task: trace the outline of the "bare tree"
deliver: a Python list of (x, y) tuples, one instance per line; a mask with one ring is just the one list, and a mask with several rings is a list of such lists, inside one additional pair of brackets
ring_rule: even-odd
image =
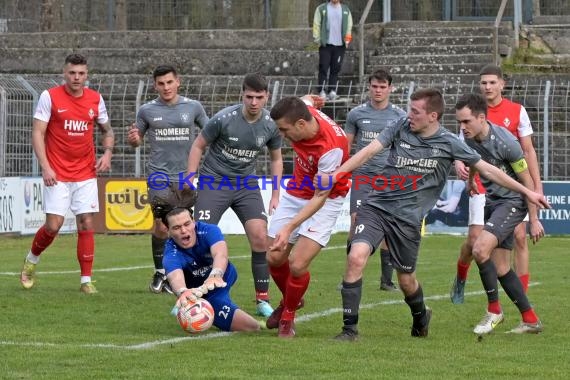
[(115, 6), (116, 4), (115, 13), (115, 30), (127, 30), (127, 7), (126, 0), (115, 0)]
[(272, 26), (275, 28), (306, 28), (309, 17), (309, 2), (305, 0), (277, 0), (272, 2), (272, 20), (273, 18)]
[(533, 16), (540, 16), (541, 12), (540, 11), (540, 0), (534, 0), (532, 1), (533, 7)]
[(62, 0), (43, 0), (41, 4), (40, 26), (40, 30), (46, 32), (56, 31), (61, 24), (62, 18), (62, 11), (63, 5)]

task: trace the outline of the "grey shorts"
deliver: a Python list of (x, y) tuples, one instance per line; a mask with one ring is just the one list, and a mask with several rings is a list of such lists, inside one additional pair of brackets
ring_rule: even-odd
[(521, 223), (525, 218), (528, 212), (527, 206), (518, 202), (506, 202), (502, 203), (492, 202), (486, 202), (484, 216), (485, 221), (484, 230), (493, 234), (498, 239), (498, 248), (510, 250), (513, 248), (514, 240), (514, 231), (517, 225)]
[(236, 214), (243, 225), (250, 219), (261, 219), (267, 221), (267, 217), (262, 196), (259, 188), (246, 187), (231, 189), (226, 186), (215, 184), (211, 186), (198, 187), (198, 199), (195, 205), (194, 211), (195, 217), (198, 220), (213, 224), (218, 224), (225, 211), (230, 207)]
[(364, 204), (358, 210), (351, 244), (358, 242), (363, 242), (370, 245), (372, 254), (377, 249), (381, 242), (385, 239), (390, 251), (392, 265), (398, 272), (409, 273), (415, 272), (416, 265), (421, 237), (421, 225), (413, 225), (384, 212), (368, 204)]
[(150, 186), (148, 188), (149, 202), (155, 219), (160, 219), (165, 211), (167, 212), (174, 207), (183, 207), (189, 209), (193, 207), (196, 201), (196, 190), (187, 188), (180, 190), (179, 183), (174, 182), (170, 182), (166, 188), (158, 190)]
[(354, 181), (351, 188), (350, 197), (350, 214), (356, 213), (358, 209), (361, 205), (363, 201), (367, 198), (368, 194), (372, 189), (372, 186), (369, 184), (363, 184), (359, 183), (357, 186)]

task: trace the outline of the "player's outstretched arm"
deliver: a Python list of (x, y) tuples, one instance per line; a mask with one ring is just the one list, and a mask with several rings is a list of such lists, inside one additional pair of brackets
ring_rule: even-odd
[(205, 138), (200, 133), (196, 138), (193, 143), (189, 153), (188, 160), (186, 175), (188, 175), (191, 173), (197, 173), (200, 161), (208, 144)]
[(226, 270), (228, 263), (228, 252), (227, 243), (224, 241), (219, 241), (213, 245), (210, 249), (213, 259), (212, 269), (210, 273), (208, 278), (205, 280), (203, 285), (199, 289), (205, 294), (209, 291), (213, 290), (216, 288), (226, 287), (227, 283), (223, 280), (223, 276)]
[(348, 160), (341, 165), (332, 175), (333, 183), (338, 182), (339, 176), (347, 173), (351, 173), (355, 169), (361, 166), (379, 152), (385, 148), (383, 146), (376, 138), (365, 147), (358, 152)]
[(526, 187), (517, 181), (508, 176), (508, 175), (498, 168), (480, 159), (474, 166), (482, 176), (490, 180), (499, 185), (520, 193), (526, 196), (528, 202), (532, 203), (541, 208), (551, 208), (549, 204), (543, 195), (535, 192)]

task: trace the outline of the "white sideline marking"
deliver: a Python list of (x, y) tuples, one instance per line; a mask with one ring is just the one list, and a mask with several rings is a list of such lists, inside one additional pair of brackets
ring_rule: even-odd
[[(143, 269), (150, 269), (155, 267), (151, 265), (146, 265), (144, 266), (118, 267), (97, 269), (93, 269), (93, 273), (100, 272), (129, 271)], [(36, 273), (43, 275), (52, 275), (73, 274), (80, 273), (80, 270), (69, 270), (65, 271), (39, 271)], [(0, 275), (11, 276), (19, 276), (21, 272), (0, 272)], [(239, 259), (243, 259), (250, 258), (252, 255), (244, 255), (242, 256), (230, 256), (230, 260)], [(332, 246), (323, 248), (322, 250), (330, 250), (344, 248), (344, 246)]]
[[(96, 348), (103, 348), (129, 350), (139, 350), (150, 349), (158, 346), (194, 340), (206, 340), (226, 337), (235, 334), (234, 332), (215, 332), (208, 334), (173, 338), (129, 345), (105, 344), (59, 344), (43, 342), (26, 342), (0, 341), (0, 346), (21, 346), (44, 347), (59, 347)], [(295, 323), (300, 323), (342, 312), (342, 308), (332, 308), (319, 312), (303, 315), (295, 319)], [(397, 300), (390, 300), (379, 302), (360, 305), (360, 309), (371, 309), (378, 306), (387, 305), (403, 304), (404, 300), (401, 299)], [(445, 299), (449, 300), (449, 294), (437, 295), (424, 297), (424, 301), (437, 301)], [(478, 291), (466, 292), (465, 296), (483, 295), (485, 290)], [(536, 286), (542, 284), (539, 282), (533, 282), (528, 286)]]

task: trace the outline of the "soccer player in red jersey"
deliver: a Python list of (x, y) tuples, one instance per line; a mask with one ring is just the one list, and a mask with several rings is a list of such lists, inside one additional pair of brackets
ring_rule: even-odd
[[(95, 244), (94, 240), (93, 221), (94, 213), (99, 211), (97, 182), (96, 177), (98, 172), (103, 172), (110, 169), (114, 139), (103, 97), (97, 92), (85, 87), (88, 74), (87, 61), (85, 57), (79, 54), (72, 54), (66, 57), (63, 69), (64, 84), (44, 91), (40, 96), (33, 120), (32, 145), (42, 170), (44, 205), (46, 216), (45, 224), (36, 232), (31, 248), (26, 256), (20, 279), (23, 287), (29, 289), (34, 286), (36, 268), (41, 254), (53, 241), (63, 224), (66, 212), (70, 209), (76, 217), (78, 235), (77, 248), (77, 257), (81, 268), (80, 291), (89, 294), (97, 292), (91, 280)], [(94, 141), (94, 127), (97, 123), (102, 133), (101, 141), (104, 154), (96, 160)]]
[(294, 97), (287, 97), (279, 101), (271, 110), (271, 116), (277, 125), (282, 135), (289, 140), (296, 154), (293, 175), (289, 182), (270, 223), (267, 256), (271, 275), (283, 296), (280, 304), (266, 321), (267, 329), (278, 328), (278, 336), (282, 338), (291, 338), (295, 335), (294, 320), (296, 311), (303, 303), (303, 298), (310, 281), (309, 265), (328, 242), (350, 186), (333, 185), (313, 186), (315, 176), (325, 177), (335, 171), (349, 156), (348, 141), (344, 132), (338, 125), (323, 113), (313, 107), (309, 97), (302, 99)]

